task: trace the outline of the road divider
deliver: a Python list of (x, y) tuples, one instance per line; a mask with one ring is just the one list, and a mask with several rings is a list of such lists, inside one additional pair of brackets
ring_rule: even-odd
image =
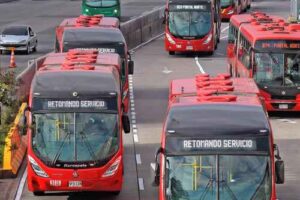
[(24, 102), (21, 106), (12, 126), (9, 131), (5, 139), (5, 143), (3, 160), (2, 169), (0, 169), (0, 178), (8, 178), (15, 177), (17, 174), (21, 165), (27, 149), (27, 137), (23, 133), (24, 126), (27, 126), (23, 123), (24, 121), (23, 117), (27, 104), (25, 103)]

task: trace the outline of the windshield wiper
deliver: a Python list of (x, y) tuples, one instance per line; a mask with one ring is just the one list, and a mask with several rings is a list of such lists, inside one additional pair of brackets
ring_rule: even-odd
[(225, 186), (225, 188), (230, 196), (232, 200), (237, 200), (237, 198), (235, 194), (234, 194), (232, 190), (229, 186), (225, 180), (222, 180), (219, 182)]
[(97, 159), (95, 153), (92, 148), (91, 145), (87, 139), (87, 138), (86, 134), (82, 131), (80, 133), (82, 139), (84, 143), (87, 147), (88, 150), (90, 154), (93, 159), (94, 163), (98, 162), (97, 161)]
[(52, 162), (53, 167), (56, 163), (62, 152), (63, 147), (65, 144), (67, 137), (69, 137), (71, 133), (70, 131), (68, 132), (67, 132), (66, 136), (64, 138), (62, 143), (59, 148), (59, 149)]
[(255, 192), (250, 199), (250, 200), (254, 200), (255, 199), (258, 192), (262, 186), (265, 182), (266, 177), (270, 174), (268, 173), (269, 171), (269, 166), (268, 168), (269, 164), (270, 163), (267, 163), (265, 173), (263, 178), (256, 190)]

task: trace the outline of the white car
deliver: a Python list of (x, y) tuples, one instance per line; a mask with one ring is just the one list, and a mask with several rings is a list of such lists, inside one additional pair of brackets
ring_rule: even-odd
[(38, 42), (36, 33), (34, 33), (31, 27), (26, 25), (15, 25), (11, 26), (8, 26), (4, 28), (0, 36), (0, 50), (2, 54), (6, 51), (10, 51), (12, 47), (17, 51), (22, 51), (28, 54), (37, 50), (37, 46)]

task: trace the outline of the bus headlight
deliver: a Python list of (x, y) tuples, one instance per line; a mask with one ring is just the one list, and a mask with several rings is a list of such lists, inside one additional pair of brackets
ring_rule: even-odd
[(211, 41), (212, 37), (212, 36), (211, 32), (206, 39), (203, 43), (203, 44), (207, 44)]
[(176, 43), (168, 33), (166, 33), (166, 37), (171, 44), (176, 44)]
[(119, 12), (118, 11), (116, 8), (114, 11), (115, 14)]
[(29, 155), (28, 154), (28, 159), (32, 167), (32, 168), (37, 175), (41, 177), (47, 178), (49, 177), (47, 173), (42, 169), (41, 168), (35, 160)]
[(118, 169), (121, 161), (121, 157), (119, 157), (106, 171), (102, 176), (103, 177), (108, 177), (114, 175)]
[(229, 10), (227, 14), (229, 15), (234, 13), (234, 10)]

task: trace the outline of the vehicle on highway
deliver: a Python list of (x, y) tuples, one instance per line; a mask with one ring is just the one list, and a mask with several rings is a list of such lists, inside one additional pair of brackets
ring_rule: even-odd
[(212, 55), (217, 46), (220, 39), (221, 17), (221, 8), (219, 0), (167, 0), (166, 8), (165, 13), (165, 47), (166, 51), (168, 51), (170, 55), (174, 55), (176, 51), (177, 52), (207, 52)]
[(221, 16), (222, 20), (229, 20), (232, 15), (240, 14), (242, 12), (248, 10), (246, 9), (250, 9), (252, 0), (221, 0)]
[(2, 54), (6, 51), (11, 51), (11, 48), (13, 48), (17, 51), (22, 51), (28, 54), (37, 51), (38, 40), (37, 37), (36, 33), (34, 32), (30, 26), (24, 25), (13, 25), (5, 27), (4, 28), (1, 33), (0, 38), (0, 50)]
[(121, 8), (120, 0), (82, 0), (82, 14), (92, 16), (90, 15), (102, 14), (109, 17), (115, 17), (120, 18), (121, 14)]
[(300, 57), (299, 53), (300, 47), (300, 40), (299, 36), (300, 30), (300, 25), (296, 24), (288, 24), (283, 18), (275, 16), (270, 16), (264, 13), (254, 13), (250, 14), (245, 14), (231, 17), (229, 27), (229, 33), (227, 51), (228, 63), (229, 61), (228, 70), (233, 77), (253, 77), (261, 91), (261, 95), (264, 99), (266, 104), (267, 111), (300, 111)]
[(66, 52), (72, 49), (90, 50), (97, 50), (102, 53), (117, 53), (120, 55), (122, 63), (122, 89), (124, 109), (125, 112), (128, 112), (129, 104), (129, 88), (128, 75), (133, 74), (134, 68), (134, 63), (131, 59), (131, 55), (129, 53), (125, 39), (122, 33), (119, 28), (119, 20), (115, 18), (105, 17), (101, 16), (97, 16), (87, 17), (81, 16), (77, 18), (67, 19), (62, 22), (60, 26), (57, 27), (56, 32), (56, 52)]
[[(122, 96), (120, 92), (120, 80), (118, 70), (112, 65), (102, 65), (92, 62), (87, 63), (81, 61), (92, 60), (99, 52), (92, 52), (80, 54), (71, 52), (64, 55), (64, 61), (59, 65), (55, 58), (62, 61), (62, 54), (51, 54), (45, 58), (46, 63), (38, 62), (37, 70), (31, 85), (29, 101), (29, 116), (27, 120), (29, 124), (28, 135), (28, 162), (27, 166), (28, 172), (28, 188), (36, 195), (40, 195), (47, 191), (107, 191), (118, 194), (122, 187), (124, 167), (123, 162), (123, 149), (122, 128), (126, 134), (130, 132), (129, 117), (122, 112)], [(110, 55), (99, 55), (107, 60)]]
[(154, 178), (154, 184), (159, 186), (159, 200), (176, 199), (194, 200), (205, 199), (215, 199), (219, 200), (230, 199), (241, 199), (245, 200), (262, 199), (277, 200), (275, 183), (284, 183), (284, 163), (280, 157), (278, 147), (274, 142), (272, 131), (265, 109), (258, 95), (259, 91), (254, 81), (248, 78), (240, 78), (228, 79), (230, 75), (222, 74), (215, 77), (210, 77), (205, 73), (189, 79), (173, 80), (170, 85), (169, 104), (166, 118), (163, 128), (161, 146), (157, 151)]

